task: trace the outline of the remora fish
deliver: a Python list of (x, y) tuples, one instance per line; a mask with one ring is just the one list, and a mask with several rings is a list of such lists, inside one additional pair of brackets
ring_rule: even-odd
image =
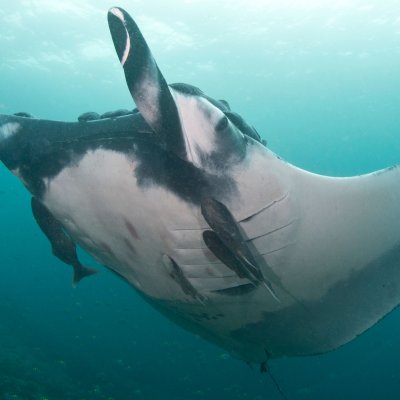
[(223, 347), (237, 357), (247, 361), (264, 363), (267, 357), (309, 355), (329, 351), (349, 341), (370, 327), (400, 303), (400, 173), (397, 167), (353, 178), (335, 178), (316, 175), (297, 168), (283, 161), (264, 146), (255, 130), (230, 109), (226, 102), (213, 100), (194, 87), (182, 83), (168, 86), (136, 24), (124, 10), (113, 7), (108, 15), (111, 34), (133, 98), (138, 108), (136, 112), (120, 112), (99, 118), (95, 113), (84, 114), (76, 124), (33, 119), (26, 114), (0, 117), (0, 159), (25, 185), (34, 197), (35, 217), (52, 244), (55, 255), (76, 268), (76, 280), (92, 272), (79, 265), (75, 252), (75, 243), (125, 279), (159, 310), (184, 327)]

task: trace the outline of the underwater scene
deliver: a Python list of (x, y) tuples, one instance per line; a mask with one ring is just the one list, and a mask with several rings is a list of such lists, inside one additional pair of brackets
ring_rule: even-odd
[[(73, 122), (86, 112), (104, 113), (120, 109), (132, 110), (142, 97), (130, 83), (130, 50), (135, 53), (132, 29), (119, 9), (114, 9), (115, 29), (106, 22), (109, 8), (122, 7), (136, 21), (167, 83), (182, 82), (200, 88), (209, 98), (227, 101), (247, 124), (231, 115), (224, 102), (216, 104), (243, 137), (261, 147), (261, 141), (282, 160), (316, 174), (338, 177), (365, 175), (400, 163), (400, 2), (396, 0), (219, 0), (123, 0), (113, 3), (102, 0), (0, 0), (0, 115), (26, 112), (38, 119)], [(163, 315), (147, 296), (157, 297), (157, 289), (144, 285), (143, 295), (136, 290), (136, 275), (114, 268), (115, 274), (78, 245), (77, 252), (80, 263), (98, 272), (73, 286), (73, 268), (57, 259), (42, 226), (32, 214), (29, 178), (24, 180), (23, 166), (0, 165), (0, 400), (215, 400), (240, 400), (399, 399), (400, 311), (400, 289), (395, 271), (368, 275), (355, 290), (357, 309), (341, 307), (341, 291), (328, 307), (312, 308), (324, 299), (316, 296), (310, 306), (299, 301), (301, 311), (294, 318), (298, 328), (317, 310), (323, 321), (333, 316), (335, 328), (326, 333), (330, 342), (307, 351), (295, 346), (289, 350), (265, 350), (265, 360), (219, 337), (220, 331), (211, 333), (185, 325), (175, 313)], [(220, 213), (201, 202), (202, 213), (214, 234), (210, 250), (218, 239), (226, 253), (215, 252), (216, 258), (226, 260), (234, 254), (232, 272), (248, 282), (242, 290), (262, 287), (274, 310), (290, 298), (296, 302), (306, 290), (291, 294), (269, 275), (265, 278), (251, 272), (254, 264), (243, 257), (241, 243), (224, 239), (226, 232), (217, 219), (223, 214), (231, 232), (237, 227), (227, 207)], [(361, 235), (372, 240), (359, 250), (361, 239), (345, 233), (359, 222), (350, 215), (335, 228), (352, 250), (367, 254), (377, 243), (400, 243), (392, 233), (400, 222), (390, 206), (400, 200), (394, 179), (381, 188), (386, 221), (380, 226), (376, 209), (368, 207), (369, 198), (355, 198), (349, 189), (352, 210), (372, 221)], [(200, 310), (208, 304), (195, 280), (187, 279), (173, 259), (168, 260), (172, 277), (188, 303), (195, 302)], [(0, 123), (0, 160), (2, 153), (1, 142), (17, 134), (19, 122)], [(305, 187), (299, 189), (307, 201), (307, 212), (320, 207), (321, 200)], [(328, 241), (318, 246), (330, 248), (324, 265), (333, 265), (340, 250)], [(159, 122), (140, 103), (136, 105), (153, 131)], [(108, 188), (108, 180), (119, 172), (103, 169), (96, 185)], [(337, 279), (352, 292), (353, 269)], [(232, 287), (223, 288), (219, 295), (248, 299), (251, 293), (228, 292)], [(259, 189), (245, 185), (240, 195), (255, 199)], [(287, 322), (283, 332), (296, 344), (296, 328)], [(321, 237), (332, 228), (322, 220), (314, 219)], [(294, 254), (306, 257), (317, 244), (312, 242)], [(393, 263), (394, 254), (377, 259), (378, 267)], [(189, 184), (181, 196), (189, 197), (198, 190)], [(38, 141), (33, 149), (40, 155), (47, 143)], [(143, 233), (127, 223), (131, 237)], [(313, 331), (303, 338), (304, 343), (313, 343)], [(360, 256), (349, 252), (350, 265)], [(349, 326), (359, 321), (363, 328), (355, 330)], [(17, 158), (18, 146), (7, 155)], [(180, 87), (176, 86), (175, 99), (180, 99)], [(143, 210), (132, 211), (150, 218)], [(348, 331), (348, 338), (335, 338)], [(162, 197), (150, 200), (163, 203)], [(217, 180), (221, 191), (226, 187)]]

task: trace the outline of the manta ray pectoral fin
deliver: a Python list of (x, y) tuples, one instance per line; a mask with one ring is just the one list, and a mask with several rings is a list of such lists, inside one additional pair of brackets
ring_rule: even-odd
[(80, 263), (76, 253), (76, 245), (72, 240), (65, 232), (62, 225), (40, 201), (33, 197), (31, 201), (32, 212), (36, 221), (43, 232), (50, 242), (52, 247), (53, 254), (63, 262), (72, 266), (74, 271), (73, 278), (73, 286), (75, 287), (79, 282), (83, 278), (94, 274), (98, 271), (84, 266)]
[[(201, 203), (201, 211), (204, 218), (214, 232), (215, 236), (205, 232), (204, 231), (203, 238), (208, 248), (230, 269), (234, 269), (238, 276), (243, 275), (253, 283), (262, 283), (267, 289), (275, 300), (280, 301), (276, 294), (270, 281), (262, 273), (246, 241), (246, 236), (226, 206), (213, 198), (209, 197), (203, 199)], [(274, 278), (273, 270), (268, 273)], [(277, 281), (277, 279), (272, 280)]]
[(146, 121), (168, 150), (174, 153), (182, 159), (186, 159), (186, 149), (179, 115), (175, 101), (167, 84), (157, 65), (147, 44), (137, 25), (127, 12), (120, 8), (115, 7), (110, 9), (108, 16), (109, 27), (116, 51), (123, 67), (128, 87), (133, 98), (140, 112)]

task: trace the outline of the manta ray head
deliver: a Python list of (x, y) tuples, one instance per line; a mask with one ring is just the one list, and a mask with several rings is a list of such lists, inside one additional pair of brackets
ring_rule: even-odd
[(182, 84), (171, 85), (171, 92), (176, 104), (185, 145), (185, 155), (187, 160), (196, 166), (209, 172), (214, 172), (222, 169), (226, 169), (229, 165), (239, 162), (244, 158), (246, 151), (247, 137), (228, 117), (224, 112), (223, 104), (211, 99), (206, 96), (197, 88)]

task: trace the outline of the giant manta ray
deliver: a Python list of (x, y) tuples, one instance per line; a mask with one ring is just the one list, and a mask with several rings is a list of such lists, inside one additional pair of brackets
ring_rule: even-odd
[(227, 102), (214, 100), (193, 86), (182, 84), (167, 85), (144, 39), (132, 18), (121, 8), (112, 8), (107, 15), (112, 38), (124, 71), (128, 87), (137, 107), (133, 112), (111, 113), (100, 118), (92, 113), (82, 115), (79, 122), (71, 123), (35, 119), (24, 113), (0, 116), (0, 159), (24, 184), (31, 193), (34, 217), (50, 241), (55, 255), (74, 268), (74, 283), (94, 272), (80, 264), (76, 254), (76, 244), (132, 285), (156, 308), (180, 325), (221, 346), (235, 356), (248, 362), (264, 363), (270, 358), (316, 354), (332, 350), (351, 340), (373, 325), (400, 303), (400, 172), (396, 167), (357, 177), (337, 178), (316, 175), (290, 165), (266, 148), (256, 131), (237, 114), (231, 111)]

